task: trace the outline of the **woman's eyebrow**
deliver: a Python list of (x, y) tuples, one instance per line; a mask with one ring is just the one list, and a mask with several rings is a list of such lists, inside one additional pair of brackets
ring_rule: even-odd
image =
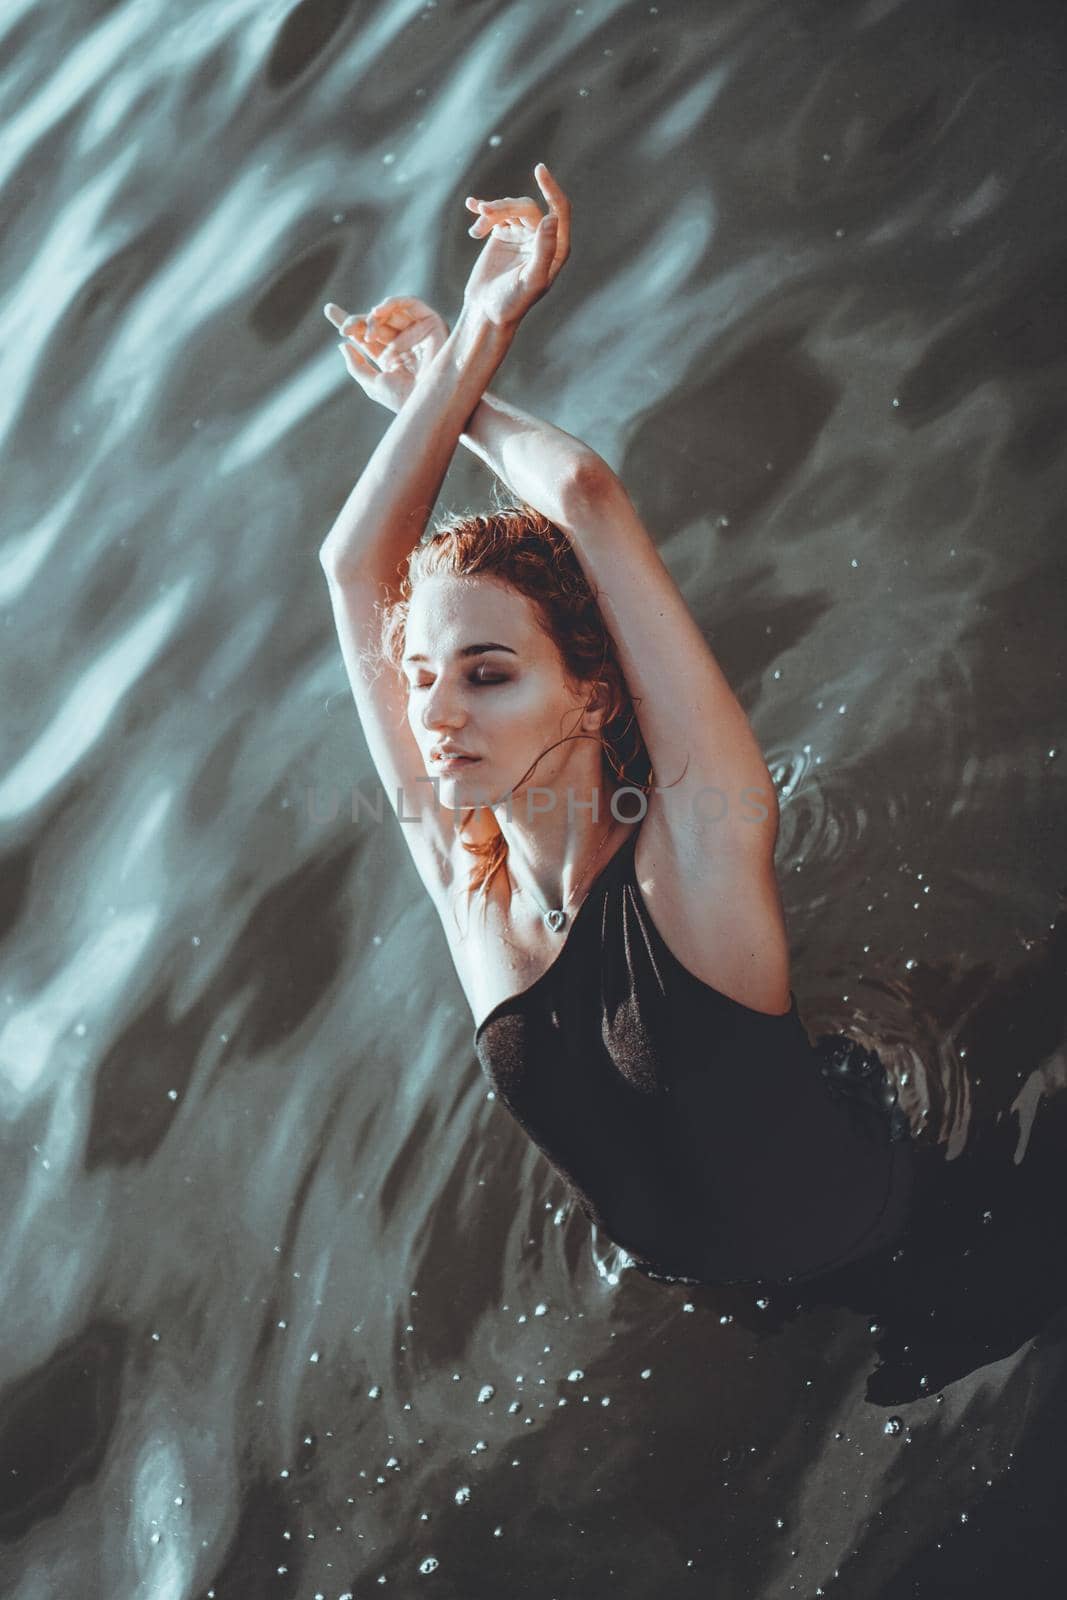
[[(493, 651), (503, 651), (513, 654), (518, 654), (515, 650), (503, 644), (494, 642), (487, 642), (467, 645), (457, 650), (456, 655), (459, 659), (479, 655)], [(405, 663), (414, 662), (425, 662), (429, 659), (423, 654), (411, 654), (404, 657)]]

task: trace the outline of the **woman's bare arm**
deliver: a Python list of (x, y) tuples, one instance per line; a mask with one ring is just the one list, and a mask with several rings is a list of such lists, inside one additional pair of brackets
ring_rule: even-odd
[[(320, 549), (320, 560), (330, 582), (365, 581), (391, 583), (428, 522), (459, 439), (528, 310), (548, 291), (569, 255), (570, 201), (542, 162), (533, 171), (549, 208), (546, 214), (527, 196), (521, 202), (468, 198), (467, 205), (480, 213), (469, 232), (485, 241), (469, 276), (457, 325), (430, 360), (424, 377), (407, 397), (364, 470)], [(332, 322), (340, 315), (346, 366), (368, 393), (389, 403), (393, 390), (400, 396), (409, 386), (400, 370), (380, 371), (348, 328), (349, 321), (332, 302), (324, 310)]]
[[(560, 428), (527, 413), (487, 389), (468, 419), (459, 441), (474, 454), (509, 488), (515, 497), (533, 506), (555, 524), (561, 520), (564, 489), (577, 468), (587, 465), (593, 452), (579, 439)], [(326, 315), (346, 337), (344, 343), (349, 370), (370, 398), (396, 413), (405, 408), (449, 336), (448, 326), (436, 310), (415, 296), (391, 296), (378, 303), (368, 315), (350, 314), (331, 301), (325, 308)]]
[(487, 390), (470, 418), (460, 442), (474, 453), (515, 495), (558, 526), (566, 515), (564, 500), (578, 469), (587, 464), (595, 452), (573, 435), (514, 406)]
[(320, 561), (331, 583), (360, 580), (391, 584), (426, 526), (463, 429), (510, 346), (515, 326), (499, 326), (465, 306), (447, 340), (432, 360), (420, 383), (383, 435), (320, 548)]

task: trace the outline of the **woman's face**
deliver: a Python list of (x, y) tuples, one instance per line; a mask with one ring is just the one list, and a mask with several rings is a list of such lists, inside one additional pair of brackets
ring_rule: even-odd
[[(408, 718), (429, 775), (439, 777), (438, 798), (448, 810), (499, 802), (511, 792), (520, 797), (527, 786), (542, 786), (556, 793), (556, 807), (565, 806), (568, 783), (577, 790), (575, 751), (581, 752), (580, 770), (599, 771), (600, 751), (590, 740), (571, 741), (545, 755), (520, 789), (515, 787), (539, 754), (562, 737), (581, 730), (581, 710), (587, 694), (569, 690), (556, 644), (537, 625), (533, 603), (499, 580), (438, 575), (420, 582), (410, 597), (403, 666), (408, 685)], [(451, 744), (471, 757), (445, 773), (435, 752), (439, 744)], [(531, 812), (552, 807), (544, 795), (531, 800)]]

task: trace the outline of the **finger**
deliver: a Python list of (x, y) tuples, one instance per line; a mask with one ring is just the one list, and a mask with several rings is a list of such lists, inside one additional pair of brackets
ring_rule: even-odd
[(512, 213), (535, 212), (540, 216), (540, 209), (535, 201), (529, 196), (517, 197), (510, 197), (477, 202), (477, 207), (485, 213), (494, 213), (500, 210), (505, 210)]
[(484, 237), (493, 231), (495, 227), (499, 226), (508, 219), (501, 217), (490, 217), (480, 216), (471, 226), (468, 230), (469, 236), (476, 238)]
[(384, 343), (380, 343), (378, 351), (374, 347), (375, 342), (368, 332), (366, 321), (360, 314), (348, 314), (340, 307), (333, 303), (329, 303), (324, 309), (328, 318), (340, 331), (345, 339), (358, 349), (364, 358), (377, 356)]
[(384, 349), (399, 336), (411, 328), (413, 317), (401, 308), (380, 310), (376, 308), (367, 315), (366, 340), (377, 348)]
[(534, 169), (534, 175), (537, 182), (544, 195), (564, 204), (569, 204), (562, 188), (544, 162), (538, 162)]
[(350, 375), (357, 378), (364, 377), (369, 378), (378, 376), (378, 369), (349, 341), (341, 341), (338, 346)]
[(571, 204), (565, 193), (544, 163), (540, 161), (534, 169), (535, 177), (551, 211), (560, 216), (561, 220), (569, 224), (571, 213)]
[(379, 350), (375, 348), (375, 342), (368, 336), (366, 320), (358, 313), (346, 317), (339, 330), (343, 336), (343, 340), (359, 351), (364, 356), (379, 359)]
[(381, 364), (383, 353), (388, 347), (389, 338), (379, 338), (370, 328), (366, 319), (358, 315), (354, 315), (345, 322), (340, 330), (345, 338), (364, 354)]
[(381, 354), (364, 340), (350, 334), (341, 343), (343, 348), (348, 348), (354, 350), (364, 363), (368, 364), (375, 373), (381, 369)]
[(552, 265), (555, 257), (559, 226), (557, 217), (551, 214), (543, 218), (534, 239), (534, 250), (531, 277), (538, 282), (542, 282), (547, 286), (552, 277)]
[(405, 326), (410, 319), (410, 297), (393, 296), (376, 303), (370, 314), (371, 319), (378, 325), (386, 325)]
[(542, 212), (531, 203), (529, 210), (520, 213), (501, 211), (488, 215), (481, 216), (468, 230), (469, 235), (476, 238), (484, 236), (499, 229), (515, 229), (531, 231), (541, 222)]
[(378, 358), (387, 346), (392, 335), (391, 331), (379, 329), (372, 312), (361, 325), (353, 330), (357, 338), (369, 352)]
[(397, 295), (388, 297), (375, 305), (374, 309), (375, 313), (387, 316), (395, 314), (407, 318), (411, 316), (413, 307), (418, 303), (413, 296)]

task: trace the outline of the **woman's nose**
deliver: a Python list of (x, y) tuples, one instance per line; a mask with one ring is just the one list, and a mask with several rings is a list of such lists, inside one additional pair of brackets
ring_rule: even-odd
[(463, 713), (456, 696), (445, 687), (434, 686), (423, 693), (422, 718), (424, 726), (428, 729), (459, 726), (463, 720)]

